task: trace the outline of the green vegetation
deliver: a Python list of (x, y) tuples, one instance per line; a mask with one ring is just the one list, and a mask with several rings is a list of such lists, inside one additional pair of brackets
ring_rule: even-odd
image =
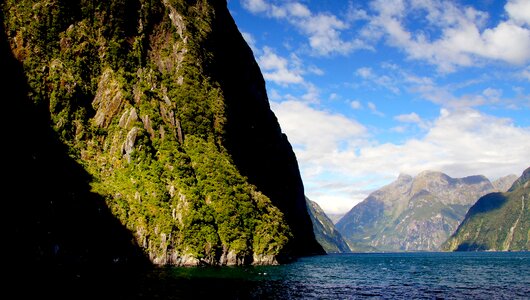
[(1, 6), (7, 35), (13, 54), (23, 65), (30, 89), (28, 96), (39, 108), (49, 114), (54, 129), (63, 144), (67, 145), (71, 158), (83, 165), (93, 178), (91, 182), (92, 190), (105, 198), (114, 215), (133, 233), (138, 243), (153, 262), (161, 264), (180, 263), (178, 258), (189, 257), (196, 259), (192, 264), (203, 263), (214, 264), (231, 255), (236, 257), (223, 263), (250, 263), (254, 257), (281, 255), (292, 236), (282, 212), (271, 204), (271, 200), (241, 175), (224, 145), (226, 116), (224, 96), (219, 84), (207, 76), (202, 68), (213, 56), (206, 47), (214, 11), (208, 1), (129, 1), (5, 0)]
[(443, 250), (456, 251), (475, 251), (484, 250), (511, 251), (530, 250), (530, 169), (527, 169), (521, 178), (517, 180), (509, 191), (505, 193), (493, 193), (486, 195), (479, 199), (475, 205), (471, 207), (465, 218), (457, 230), (443, 245)]

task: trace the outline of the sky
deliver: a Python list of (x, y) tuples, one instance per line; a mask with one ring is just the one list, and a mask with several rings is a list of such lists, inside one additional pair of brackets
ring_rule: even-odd
[(520, 175), (530, 164), (530, 0), (480, 0), (476, 1), (392, 0), (352, 1), (322, 0), (228, 0), (228, 7), (241, 33), (251, 48), (265, 78), (271, 107), (292, 144), (298, 160), (307, 196), (318, 203), (329, 214), (344, 214), (375, 190), (395, 180), (400, 173), (415, 175), (424, 170), (441, 171), (454, 178), (481, 174), (493, 180), (509, 174)]

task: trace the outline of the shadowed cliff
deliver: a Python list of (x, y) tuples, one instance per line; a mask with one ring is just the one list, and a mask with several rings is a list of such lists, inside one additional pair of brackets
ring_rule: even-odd
[(12, 175), (6, 185), (18, 201), (9, 204), (9, 210), (27, 216), (14, 223), (14, 237), (32, 260), (72, 265), (110, 262), (116, 264), (148, 260), (157, 265), (220, 265), (271, 264), (297, 256), (324, 253), (314, 236), (304, 200), (304, 190), (293, 151), (269, 106), (263, 78), (250, 49), (244, 41), (229, 13), (225, 1), (122, 1), (51, 1), (7, 0), (2, 2), (3, 73), (11, 78), (4, 83), (7, 116), (3, 119), (7, 133), (9, 165), (7, 169)]
[(60, 142), (51, 128), (49, 115), (41, 108), (37, 107), (27, 97), (29, 90), (21, 64), (14, 59), (8, 46), (2, 21), (0, 29), (0, 62), (2, 101), (2, 128), (4, 128), (2, 154), (4, 161), (4, 174), (7, 179), (2, 182), (2, 195), (5, 215), (4, 219), (8, 221), (6, 243), (10, 245), (3, 250), (7, 251), (9, 276), (12, 283), (8, 288), (23, 287), (16, 292), (18, 296), (35, 293), (46, 294), (46, 291), (59, 295), (58, 291), (68, 289), (68, 282), (59, 280), (61, 278), (72, 278), (74, 273), (78, 274), (100, 270), (120, 269), (122, 265), (147, 267), (149, 263), (140, 248), (135, 244), (132, 234), (120, 224), (110, 212), (100, 196), (91, 192), (89, 184), (90, 177), (79, 164), (68, 156), (68, 149)]
[(212, 1), (217, 13), (212, 25), (213, 31), (206, 43), (208, 48), (211, 47), (214, 57), (209, 62), (206, 68), (207, 72), (219, 82), (227, 101), (226, 106), (227, 111), (226, 146), (242, 174), (248, 177), (249, 181), (256, 186), (285, 214), (294, 236), (291, 245), (294, 255), (322, 254), (323, 250), (317, 242), (311, 230), (312, 224), (306, 208), (304, 189), (295, 155), (286, 135), (282, 133), (276, 117), (270, 109), (265, 87), (265, 82), (251, 50), (242, 37), (226, 7), (226, 1)]

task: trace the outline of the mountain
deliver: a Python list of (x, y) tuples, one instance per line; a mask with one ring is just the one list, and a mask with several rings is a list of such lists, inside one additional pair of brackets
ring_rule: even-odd
[(408, 175), (401, 174), (396, 181), (372, 193), (364, 200), (353, 208), (336, 224), (336, 228), (351, 245), (374, 247), (380, 251), (429, 251), (438, 250), (440, 246), (454, 231), (463, 219), (467, 211), (479, 197), (495, 190), (490, 181), (483, 176), (472, 176), (456, 179), (440, 172), (424, 171), (414, 178)]
[(492, 183), (495, 188), (497, 192), (505, 192), (509, 190), (513, 184), (518, 178), (518, 176), (514, 174), (512, 174), (497, 179), (492, 182)]
[(13, 224), (13, 252), (21, 261), (65, 264), (74, 263), (88, 264), (145, 261), (159, 265), (199, 265), (274, 264), (295, 256), (324, 253), (314, 236), (295, 154), (269, 106), (263, 77), (250, 49), (242, 37), (228, 11), (226, 1), (142, 0), (125, 1), (7, 0), (1, 3), (1, 40), (2, 86), (5, 114), (1, 121), (7, 133), (4, 137), (8, 179), (6, 187), (8, 210), (17, 216)]
[(325, 213), (317, 203), (306, 198), (308, 210), (310, 216), (313, 224), (313, 229), (316, 238), (319, 243), (327, 253), (347, 253), (351, 252), (351, 251), (348, 245), (341, 235), (336, 229), (332, 221)]
[(470, 208), (463, 221), (455, 232), (447, 241), (443, 246), (443, 250), (456, 251), (462, 251), (493, 250), (497, 251), (530, 250), (530, 167), (523, 172), (521, 177), (516, 180), (508, 191), (504, 193), (491, 193), (482, 197)]

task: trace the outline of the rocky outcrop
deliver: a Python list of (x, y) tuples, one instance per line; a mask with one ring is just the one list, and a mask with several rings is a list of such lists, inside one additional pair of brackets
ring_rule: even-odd
[(400, 175), (396, 181), (372, 193), (343, 217), (336, 225), (340, 233), (352, 244), (368, 246), (384, 251), (429, 251), (438, 250), (443, 242), (452, 234), (463, 219), (467, 211), (479, 197), (495, 190), (490, 181), (483, 176), (471, 176), (463, 178), (452, 178), (440, 172), (426, 171), (413, 177), (406, 175)]
[(97, 126), (106, 128), (117, 114), (120, 112), (125, 102), (124, 96), (122, 91), (123, 87), (118, 83), (117, 76), (111, 69), (106, 69), (103, 73), (100, 79), (97, 91), (92, 104), (96, 112), (95, 116), (93, 118), (93, 123)]

